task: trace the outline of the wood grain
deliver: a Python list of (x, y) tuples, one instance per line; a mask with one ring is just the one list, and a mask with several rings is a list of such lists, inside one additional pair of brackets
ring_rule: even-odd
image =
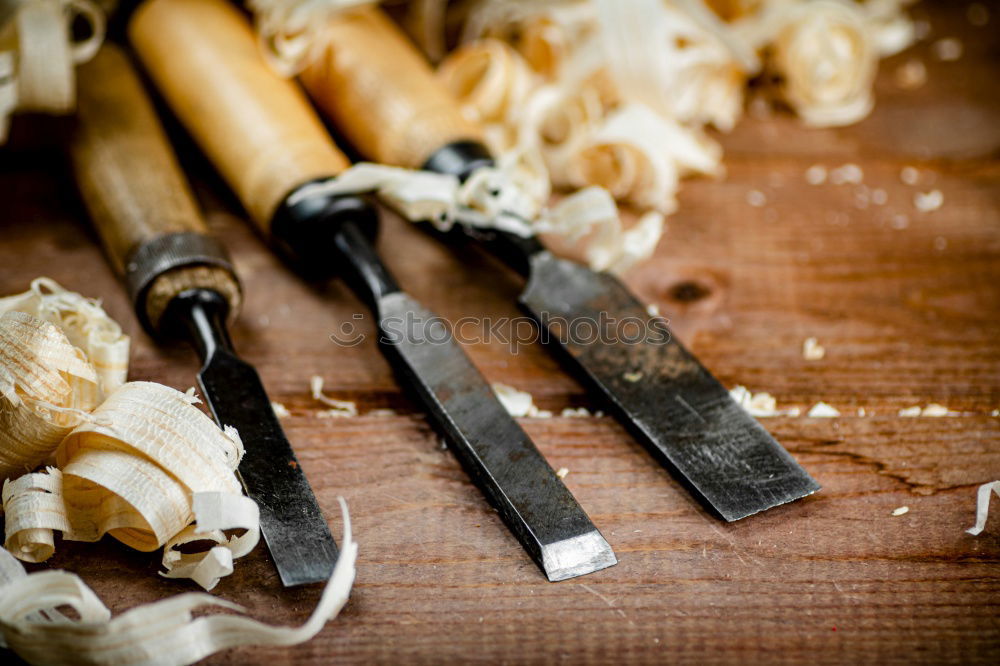
[(113, 45), (107, 45), (89, 62), (80, 68), (78, 90), (78, 118), (70, 150), (79, 188), (110, 259), (118, 272), (123, 273), (125, 260), (140, 245), (165, 234), (185, 232), (207, 233), (207, 228), (199, 212), (162, 127), (135, 71), (123, 52)]
[[(80, 70), (77, 114), (69, 150), (76, 182), (106, 253), (116, 272), (123, 274), (129, 259), (141, 246), (165, 235), (188, 232), (206, 235), (208, 230), (150, 100), (128, 58), (117, 46), (108, 43)], [(239, 312), (242, 300), (239, 285), (230, 271), (216, 266), (182, 266), (165, 271), (154, 278), (140, 305), (155, 330), (170, 301), (184, 290), (201, 287), (215, 290), (227, 299), (231, 319)]]
[[(620, 564), (586, 578), (548, 584), (397, 385), (375, 344), (365, 308), (339, 283), (314, 290), (290, 274), (248, 229), (227, 190), (190, 145), (180, 153), (213, 231), (225, 240), (245, 281), (247, 301), (233, 341), (292, 415), (283, 423), (336, 534), (341, 528), (335, 497), (349, 501), (360, 550), (357, 584), (345, 613), (310, 643), (293, 649), (233, 650), (208, 660), (213, 664), (666, 663), (697, 664), (996, 664), (1000, 657), (1000, 516), (994, 514), (979, 538), (963, 532), (974, 523), (976, 486), (1000, 475), (1000, 369), (1000, 133), (996, 23), (1000, 5), (991, 2), (991, 27), (971, 28), (960, 3), (915, 9), (932, 21), (932, 39), (960, 35), (966, 52), (958, 63), (935, 61), (928, 42), (883, 63), (874, 115), (854, 127), (808, 131), (787, 115), (745, 120), (724, 142), (728, 175), (724, 181), (689, 180), (655, 259), (625, 277), (633, 289), (668, 315), (677, 334), (724, 382), (772, 392), (782, 408), (828, 401), (844, 414), (837, 419), (773, 418), (761, 421), (824, 486), (817, 495), (731, 525), (706, 515), (612, 418), (522, 420), (550, 464), (571, 470), (565, 481), (617, 552)], [(157, 348), (139, 329), (53, 154), (0, 152), (0, 294), (23, 290), (31, 278), (44, 274), (102, 300), (135, 338), (131, 378), (157, 380), (183, 390), (194, 383), (197, 362), (188, 348)], [(378, 247), (404, 286), (429, 307), (452, 320), (465, 315), (514, 317), (519, 280), (480, 254), (460, 256), (388, 214)], [(105, 540), (97, 545), (60, 542), (50, 566), (77, 570), (115, 612), (192, 588), (156, 577), (158, 559)], [(531, 391), (544, 409), (598, 405), (542, 350), (530, 344), (514, 355), (497, 339), (466, 347), (487, 378)], [(302, 622), (318, 597), (317, 589), (282, 590), (264, 549), (257, 549), (214, 592), (273, 622)], [(887, 190), (885, 206), (856, 207), (857, 186), (807, 185), (803, 173), (814, 163), (834, 168), (852, 161), (863, 168), (865, 186)], [(358, 419), (321, 419), (308, 391), (311, 374), (321, 374), (332, 396), (358, 401)], [(929, 83), (914, 92), (895, 88), (892, 71), (913, 56), (927, 63)], [(899, 409), (935, 401), (963, 414), (944, 418), (899, 418)], [(355, 347), (337, 347), (327, 337), (347, 321), (369, 336)], [(946, 198), (940, 211), (918, 213), (912, 195), (935, 188)], [(800, 345), (814, 335), (828, 350), (822, 361), (804, 361)], [(904, 165), (921, 170), (918, 188), (899, 182)], [(745, 203), (749, 189), (764, 191), (768, 205), (757, 209)], [(896, 214), (908, 216), (908, 227), (893, 228)], [(25, 131), (27, 118), (15, 118), (14, 133)]]
[(334, 176), (349, 165), (347, 158), (334, 146), (317, 115), (308, 106), (304, 93), (292, 82), (282, 78), (270, 70), (260, 53), (248, 19), (226, 0), (150, 0), (142, 5), (130, 21), (129, 37), (151, 78), (177, 115), (220, 170), (265, 235), (276, 207), (292, 190), (311, 179)]

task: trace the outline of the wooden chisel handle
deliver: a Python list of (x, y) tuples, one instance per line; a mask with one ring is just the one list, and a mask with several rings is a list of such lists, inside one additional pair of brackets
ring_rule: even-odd
[(374, 7), (367, 7), (339, 14), (326, 25), (330, 48), (299, 77), (316, 103), (366, 158), (383, 163), (413, 168), (421, 167), (432, 154), (444, 145), (458, 141), (479, 141), (483, 137), (480, 128), (463, 115), (453, 97), (435, 78), (429, 65), (404, 34), (382, 11)]
[[(429, 65), (404, 34), (382, 11), (373, 6), (335, 16), (327, 23), (330, 44), (320, 60), (308, 67), (300, 77), (310, 95), (344, 135), (369, 159), (384, 163), (451, 174), (463, 179), (480, 167), (493, 165), (493, 158), (482, 141), (482, 129), (463, 115), (457, 101), (435, 77)], [(465, 235), (477, 241), (518, 272), (527, 275), (532, 257), (545, 250), (538, 240), (494, 229), (456, 225), (450, 235)]]
[(238, 9), (225, 0), (148, 0), (133, 13), (128, 30), (130, 39), (149, 74), (174, 111), (229, 184), (262, 232), (268, 235), (273, 214), (291, 191), (311, 180), (334, 176), (349, 165), (349, 161), (333, 144), (324, 126), (297, 85), (274, 74), (260, 55), (250, 23)]
[(234, 316), (241, 301), (239, 285), (223, 247), (207, 230), (153, 108), (125, 54), (109, 43), (91, 61), (79, 69), (77, 124), (68, 149), (78, 186), (113, 267), (125, 278), (140, 319), (152, 332), (157, 332), (161, 316), (172, 299), (189, 288), (215, 289), (229, 301), (230, 314)]

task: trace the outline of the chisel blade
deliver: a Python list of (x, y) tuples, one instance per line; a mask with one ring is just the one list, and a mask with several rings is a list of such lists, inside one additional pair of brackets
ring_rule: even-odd
[(734, 401), (724, 387), (670, 334), (664, 320), (651, 316), (617, 278), (559, 258), (542, 251), (531, 257), (529, 280), (519, 302), (539, 323), (551, 342), (560, 346), (585, 377), (613, 405), (640, 440), (660, 462), (677, 473), (702, 500), (729, 522), (817, 492), (819, 485), (763, 427)]
[(338, 550), (310, 486), (280, 425), (257, 373), (252, 366), (225, 350), (216, 350), (209, 357), (198, 376), (199, 384), (216, 422), (221, 426), (231, 426), (237, 429), (245, 448), (238, 472), (247, 494), (259, 505), (261, 530), (285, 587), (329, 580), (338, 556)]
[(525, 433), (497, 399), (489, 385), (448, 332), (442, 321), (406, 294), (397, 292), (382, 297), (377, 304), (382, 344), (394, 367), (414, 390), (465, 469), (551, 582), (595, 572), (618, 563), (612, 549)]

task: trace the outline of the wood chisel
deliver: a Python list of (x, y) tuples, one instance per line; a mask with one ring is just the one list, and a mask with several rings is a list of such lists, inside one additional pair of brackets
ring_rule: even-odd
[[(560, 345), (570, 366), (605, 400), (650, 452), (724, 519), (733, 521), (810, 494), (820, 487), (754, 418), (733, 401), (723, 386), (672, 336), (641, 343), (620, 340), (574, 341), (565, 329), (567, 322), (588, 320), (597, 324), (603, 315), (617, 321), (641, 321), (650, 330), (667, 329), (615, 277), (554, 256), (535, 238), (503, 231), (456, 224), (457, 232), (473, 239), (528, 280), (518, 302)], [(480, 141), (481, 131), (466, 119), (449, 93), (436, 81), (430, 67), (393, 22), (377, 8), (367, 7), (335, 16), (323, 29), (329, 49), (299, 76), (310, 95), (350, 142), (367, 158), (381, 163), (448, 173), (464, 179), (477, 169), (494, 164), (491, 155)]]
[(224, 248), (208, 231), (138, 76), (121, 50), (107, 43), (93, 60), (79, 69), (78, 120), (70, 144), (70, 159), (80, 190), (112, 265), (124, 278), (140, 321), (153, 336), (183, 338), (195, 347), (203, 364), (197, 379), (217, 424), (237, 428), (246, 452), (238, 471), (248, 495), (257, 502), (266, 543), (285, 586), (325, 581), (331, 574), (339, 552), (318, 504), (275, 415), (255, 369), (235, 355), (226, 324), (234, 319), (241, 302), (241, 289)]
[[(372, 247), (377, 221), (376, 209), (362, 197), (310, 194), (311, 183), (335, 176), (349, 165), (296, 84), (273, 74), (261, 55), (247, 18), (223, 0), (149, 0), (134, 13), (128, 29), (130, 39), (164, 98), (232, 187), (258, 227), (305, 274), (320, 278), (340, 274), (373, 311), (379, 328), (381, 347), (403, 383), (415, 394), (457, 457), (526, 549), (552, 582), (589, 573), (617, 563), (610, 547), (522, 429), (504, 409), (485, 380), (442, 324), (428, 325), (436, 316), (400, 289)], [(397, 331), (396, 323), (414, 321), (403, 336)]]

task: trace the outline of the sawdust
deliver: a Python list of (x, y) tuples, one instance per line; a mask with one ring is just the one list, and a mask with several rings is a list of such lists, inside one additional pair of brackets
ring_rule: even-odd
[(864, 175), (863, 170), (858, 165), (851, 163), (847, 163), (831, 171), (829, 177), (831, 183), (835, 185), (852, 184), (859, 184), (863, 181)]
[(912, 59), (896, 68), (894, 75), (895, 82), (898, 87), (905, 90), (913, 90), (921, 87), (926, 83), (927, 77), (927, 72), (924, 63), (918, 59)]
[(932, 51), (937, 59), (943, 62), (953, 62), (958, 60), (962, 57), (964, 49), (963, 44), (958, 38), (951, 37), (947, 37), (938, 40), (933, 43), (931, 47)]
[(534, 403), (532, 395), (525, 391), (521, 391), (511, 386), (501, 383), (493, 383), (491, 386), (497, 398), (511, 416), (518, 418), (524, 417), (537, 418), (549, 418), (553, 415), (550, 411), (538, 409)]
[(759, 190), (754, 189), (747, 192), (746, 196), (746, 200), (749, 205), (753, 207), (764, 207), (767, 203), (767, 198), (765, 194)]
[(914, 195), (913, 203), (915, 208), (922, 213), (930, 212), (940, 209), (944, 202), (943, 193), (939, 190), (935, 189), (927, 192), (919, 192)]
[(808, 184), (813, 185), (820, 185), (826, 182), (827, 178), (827, 171), (826, 167), (816, 164), (818, 165), (813, 165), (808, 168), (805, 173), (805, 179)]
[(810, 337), (804, 340), (802, 348), (802, 355), (805, 360), (822, 360), (825, 356), (825, 348), (821, 345), (820, 345), (815, 337)]
[(840, 412), (832, 406), (824, 402), (820, 401), (811, 407), (807, 414), (808, 417), (813, 418), (832, 418), (840, 416)]
[(960, 412), (954, 411), (942, 405), (936, 403), (932, 403), (922, 408), (918, 405), (898, 410), (898, 416), (911, 418), (916, 417), (941, 417), (960, 416)]

